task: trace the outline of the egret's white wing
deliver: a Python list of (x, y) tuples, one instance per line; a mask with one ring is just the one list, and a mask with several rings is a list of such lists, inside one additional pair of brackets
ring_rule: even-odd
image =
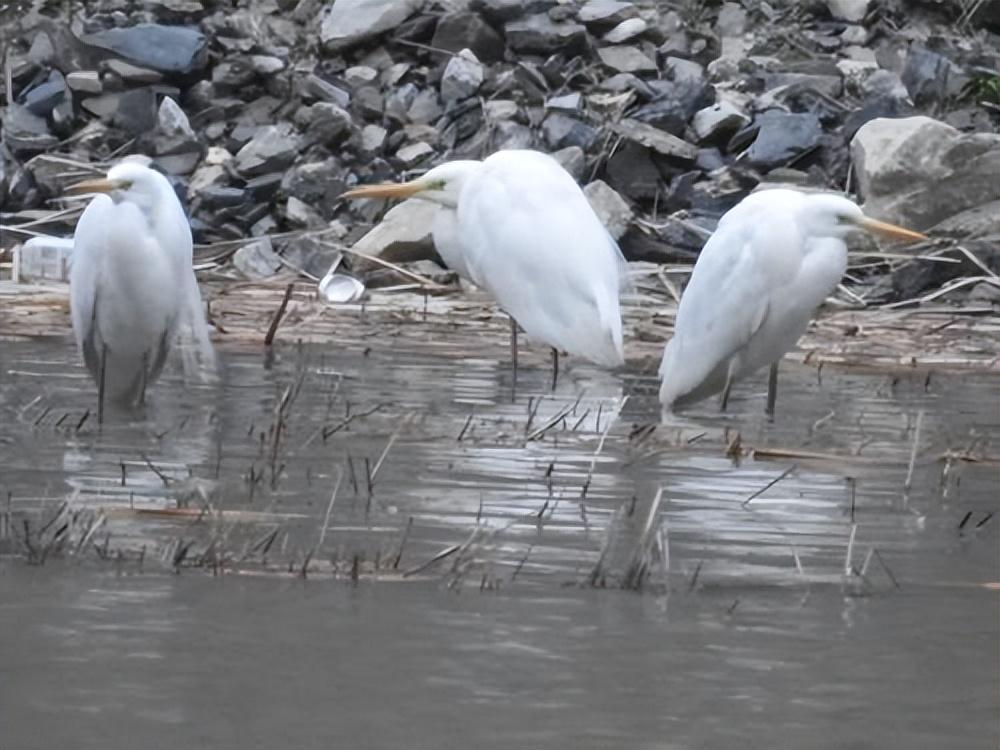
[(720, 226), (702, 249), (689, 282), (682, 295), (676, 318), (674, 336), (667, 344), (660, 369), (662, 383), (661, 400), (668, 404), (689, 394), (697, 393), (700, 398), (724, 387), (730, 361), (761, 326), (767, 314), (770, 286), (768, 269), (760, 263), (759, 250), (752, 226), (742, 222), (720, 222)]
[(622, 363), (623, 355), (619, 299), (619, 253), (576, 183), (551, 157), (528, 151), (500, 151), (484, 161), (484, 169), (468, 181), (459, 198), (458, 224), (465, 242), (466, 260), (473, 281), (488, 290), (505, 310), (514, 317), (529, 336), (561, 349), (611, 367)]
[[(78, 221), (74, 234), (74, 243), (70, 268), (70, 303), (72, 324), (77, 344), (87, 360), (84, 343), (93, 328), (94, 306), (102, 260), (103, 238), (105, 229), (111, 220), (113, 205), (112, 199), (104, 194), (94, 198), (87, 206)], [(88, 368), (92, 369), (90, 361), (86, 361)]]

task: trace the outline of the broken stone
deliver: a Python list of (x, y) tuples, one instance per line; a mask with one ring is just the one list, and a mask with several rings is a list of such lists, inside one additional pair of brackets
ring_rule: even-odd
[(46, 81), (32, 88), (25, 93), (22, 104), (32, 113), (43, 117), (47, 115), (61, 103), (67, 97), (66, 82), (62, 74), (58, 70), (53, 70)]
[(623, 21), (616, 26), (604, 35), (603, 40), (612, 44), (619, 44), (630, 40), (643, 34), (648, 28), (647, 22), (641, 18), (631, 18)]
[(685, 161), (693, 161), (697, 156), (698, 151), (696, 147), (677, 137), (651, 126), (633, 119), (625, 119), (612, 126), (614, 131), (623, 137), (649, 148), (662, 155)]
[(915, 104), (919, 106), (942, 101), (959, 93), (968, 79), (960, 68), (942, 55), (914, 44), (909, 51), (901, 78)]
[(620, 72), (633, 72), (656, 71), (656, 63), (636, 47), (628, 45), (616, 45), (598, 49), (598, 55), (603, 63), (609, 67)]
[(83, 36), (80, 41), (90, 46), (99, 48), (118, 56), (138, 66), (170, 74), (186, 74), (204, 68), (207, 63), (207, 40), (201, 32), (194, 28), (143, 23), (131, 27), (107, 29)]
[(430, 259), (434, 251), (432, 235), (433, 221), (439, 207), (432, 202), (420, 199), (408, 199), (389, 210), (378, 224), (353, 245), (352, 250), (365, 255), (381, 258), (396, 263)]
[(348, 48), (358, 43), (396, 27), (423, 7), (423, 0), (337, 0), (327, 10), (320, 27), (320, 41), (328, 51), (335, 52)]
[(690, 125), (699, 143), (720, 143), (726, 140), (740, 129), (750, 123), (750, 117), (727, 101), (723, 100), (696, 112)]
[(625, 234), (633, 218), (633, 211), (627, 202), (611, 187), (601, 180), (596, 180), (584, 187), (584, 193), (594, 211), (613, 238), (617, 241)]
[(875, 119), (860, 128), (851, 143), (853, 169), (865, 210), (874, 216), (920, 230), (929, 228), (959, 213), (996, 200), (997, 176), (1000, 172), (1000, 135), (984, 133), (965, 134), (945, 124), (924, 116), (899, 119)]
[(300, 84), (301, 92), (305, 98), (332, 102), (343, 108), (347, 108), (352, 98), (348, 92), (312, 73), (302, 79)]
[(583, 25), (567, 22), (555, 22), (547, 15), (533, 15), (523, 19), (509, 22), (505, 26), (505, 35), (508, 45), (517, 52), (547, 54), (561, 51), (571, 53), (581, 48), (586, 40), (586, 29)]
[(260, 127), (249, 141), (235, 155), (234, 166), (243, 175), (252, 176), (283, 169), (290, 165), (297, 154), (300, 138), (289, 123), (282, 122), (277, 125)]
[(606, 27), (610, 28), (638, 15), (638, 10), (632, 2), (621, 2), (617, 0), (589, 0), (582, 5), (577, 13), (577, 17), (579, 21), (589, 26)]
[(255, 79), (256, 74), (249, 60), (243, 59), (229, 59), (221, 62), (214, 67), (212, 73), (212, 83), (221, 90), (236, 90), (249, 84)]
[(757, 135), (749, 149), (745, 152), (744, 157), (753, 166), (766, 170), (785, 165), (792, 160), (805, 154), (817, 147), (823, 134), (823, 130), (818, 118), (813, 114), (769, 111), (759, 115), (752, 127), (757, 130)]
[(124, 82), (128, 84), (139, 84), (158, 83), (163, 79), (163, 75), (159, 72), (155, 70), (131, 64), (123, 60), (115, 59), (109, 59), (104, 64), (106, 69), (113, 73)]
[(373, 82), (378, 76), (378, 72), (374, 68), (366, 66), (353, 66), (344, 71), (344, 80), (350, 85), (354, 87), (361, 86)]
[(280, 257), (274, 252), (270, 237), (264, 236), (243, 246), (233, 254), (232, 262), (236, 270), (245, 278), (251, 280), (260, 280), (272, 277), (282, 268)]
[(470, 49), (478, 59), (487, 62), (495, 62), (503, 58), (503, 40), (491, 26), (479, 15), (475, 13), (459, 11), (445, 14), (439, 20), (430, 46), (440, 49), (457, 52), (464, 48)]
[(352, 127), (352, 117), (346, 110), (331, 102), (318, 102), (309, 107), (309, 121), (307, 131), (311, 142), (330, 145), (336, 143), (349, 133)]
[(598, 129), (578, 118), (560, 111), (553, 111), (548, 114), (542, 124), (542, 133), (549, 148), (554, 150), (570, 146), (577, 146), (586, 151), (595, 143), (600, 134)]
[(509, 100), (492, 100), (484, 102), (484, 112), (487, 118), (493, 121), (507, 120), (515, 117), (519, 114), (519, 109), (516, 102)]
[(388, 134), (385, 128), (377, 125), (370, 124), (361, 129), (361, 149), (366, 153), (373, 154), (381, 151), (385, 143)]
[(869, 0), (825, 0), (830, 13), (833, 18), (854, 23), (858, 22), (864, 19), (868, 12)]
[(417, 142), (403, 147), (398, 150), (395, 155), (404, 168), (409, 168), (414, 166), (434, 153), (434, 149), (425, 142)]
[(186, 137), (196, 140), (197, 136), (191, 126), (186, 114), (173, 98), (168, 96), (163, 99), (160, 105), (157, 116), (157, 127), (162, 134), (171, 137)]
[(50, 64), (54, 58), (55, 51), (51, 38), (44, 32), (40, 31), (34, 37), (28, 52), (28, 58), (35, 63), (46, 66)]
[(586, 164), (584, 151), (579, 146), (569, 146), (552, 153), (551, 155), (574, 179), (578, 181), (582, 178)]
[(732, 2), (724, 2), (720, 8), (715, 27), (716, 33), (721, 37), (739, 37), (746, 31), (747, 13), (738, 3)]
[(294, 196), (290, 196), (286, 203), (285, 215), (290, 224), (302, 228), (315, 228), (323, 226), (325, 222), (321, 216), (311, 207), (303, 201)]
[(440, 84), (441, 98), (446, 102), (451, 102), (467, 98), (478, 91), (484, 80), (484, 68), (470, 49), (462, 49), (459, 53), (450, 59), (444, 71)]
[(102, 87), (99, 73), (97, 71), (89, 70), (87, 71), (72, 71), (66, 75), (66, 80), (67, 84), (72, 90), (87, 93), (101, 93)]
[(285, 69), (286, 65), (285, 61), (277, 57), (266, 55), (251, 55), (250, 58), (251, 67), (256, 74), (262, 76), (270, 76)]

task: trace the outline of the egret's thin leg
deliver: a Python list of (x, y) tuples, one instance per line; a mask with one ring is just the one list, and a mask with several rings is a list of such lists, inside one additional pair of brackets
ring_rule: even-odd
[(729, 397), (733, 382), (732, 371), (727, 376), (727, 378), (720, 402), (720, 411), (725, 412), (727, 408)]
[(768, 386), (766, 412), (769, 419), (773, 420), (775, 409), (778, 372), (778, 363), (776, 362), (770, 366), (768, 381)]
[(105, 387), (107, 344), (102, 344), (99, 369), (98, 392), (98, 425), (103, 424), (105, 393)]
[(513, 380), (516, 387), (518, 364), (518, 352), (517, 337), (518, 325), (516, 321), (513, 317), (510, 317), (510, 342), (511, 356), (513, 375)]
[(141, 406), (145, 404), (145, 394), (148, 380), (149, 364), (149, 353), (148, 351), (143, 354), (143, 360), (140, 385), (138, 403)]
[(559, 353), (557, 348), (553, 347), (552, 350), (553, 372), (552, 377), (552, 390), (556, 390), (559, 368)]

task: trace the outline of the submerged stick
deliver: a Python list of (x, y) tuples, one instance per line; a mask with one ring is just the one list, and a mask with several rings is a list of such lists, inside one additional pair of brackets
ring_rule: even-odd
[(279, 324), (284, 315), (292, 293), (294, 288), (294, 283), (289, 283), (286, 287), (282, 300), (271, 322), (264, 339), (264, 345), (268, 347), (272, 345)]

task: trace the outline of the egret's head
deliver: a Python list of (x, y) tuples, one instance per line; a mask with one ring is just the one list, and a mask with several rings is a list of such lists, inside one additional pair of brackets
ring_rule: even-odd
[(888, 223), (867, 217), (855, 203), (843, 196), (831, 194), (816, 193), (804, 195), (803, 212), (807, 230), (811, 235), (843, 238), (850, 232), (857, 229), (862, 229), (886, 238), (912, 242), (928, 239), (925, 235)]
[(116, 203), (128, 201), (135, 204), (145, 212), (151, 213), (166, 200), (177, 200), (172, 187), (164, 175), (140, 163), (127, 161), (118, 164), (110, 169), (105, 178), (86, 181), (69, 186), (67, 193), (73, 195), (99, 193), (108, 194)]
[(482, 162), (467, 160), (459, 160), (446, 163), (432, 169), (419, 178), (408, 182), (370, 185), (358, 187), (344, 193), (342, 197), (352, 198), (401, 199), (416, 197), (432, 201), (451, 208), (457, 207), (458, 199), (466, 180), (482, 166)]

